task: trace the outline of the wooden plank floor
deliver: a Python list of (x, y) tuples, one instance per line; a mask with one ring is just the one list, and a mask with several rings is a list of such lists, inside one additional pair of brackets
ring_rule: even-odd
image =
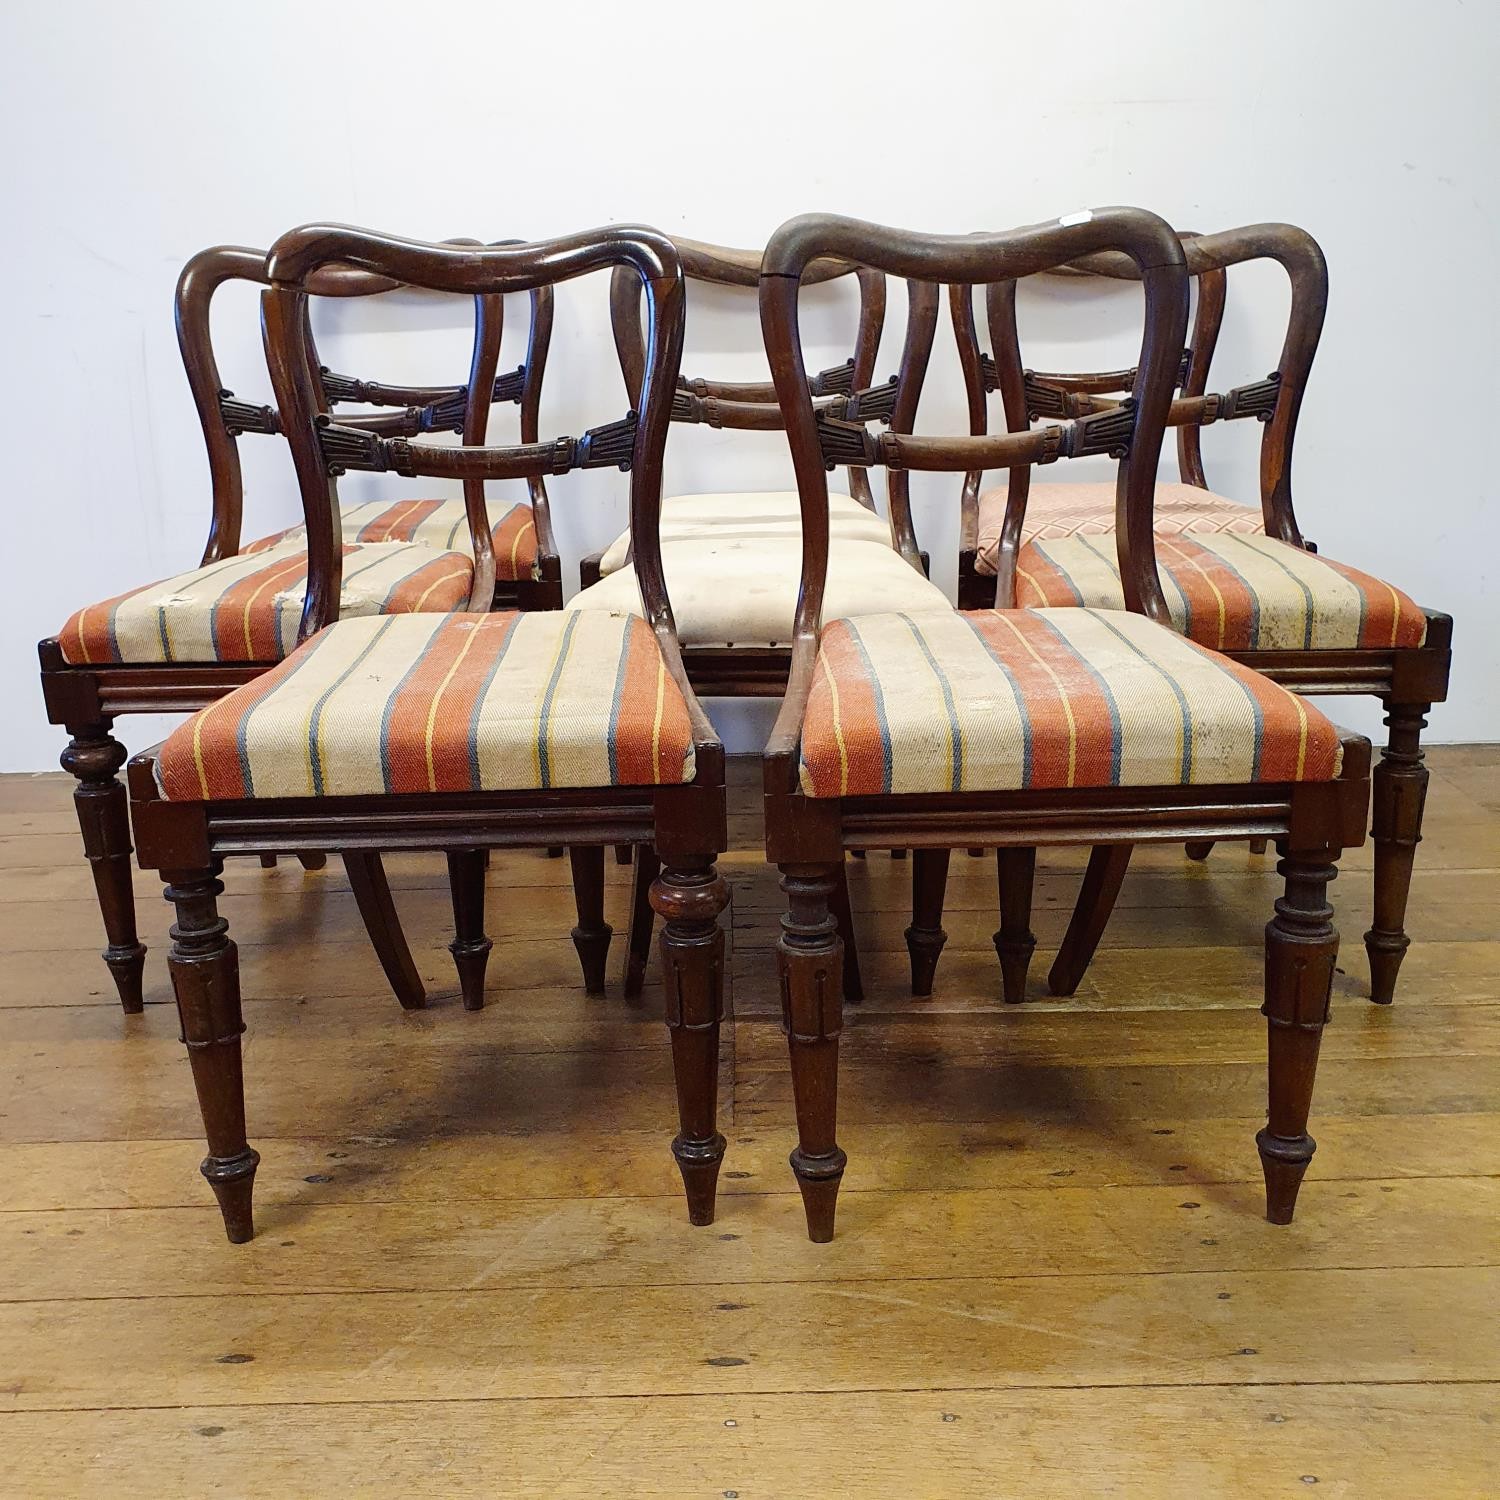
[[(148, 1009), (122, 1017), (98, 956), (98, 922), (63, 776), (0, 778), (0, 1495), (831, 1496), (1488, 1496), (1500, 1482), (1500, 748), (1438, 749), (1410, 921), (1415, 939), (1393, 1009), (1365, 1001), (1370, 851), (1350, 854), (1335, 893), (1345, 946), (1312, 1127), (1320, 1143), (1293, 1227), (1264, 1224), (1253, 1132), (1264, 1117), (1259, 937), (1277, 884), (1272, 860), (1224, 845), (1201, 867), (1166, 848), (1140, 856), (1098, 960), (1076, 1000), (1048, 1000), (1041, 984), (1074, 895), (1081, 857), (1043, 855), (1031, 1004), (999, 1004), (992, 862), (955, 857), (936, 995), (913, 1002), (904, 981), (909, 865), (872, 855), (851, 876), (869, 998), (845, 1031), (841, 1136), (850, 1158), (833, 1245), (809, 1245), (788, 1167), (792, 1114), (770, 952), (781, 898), (759, 855), (753, 765), (734, 765), (731, 1027), (726, 1027), (722, 1119), (730, 1144), (715, 1227), (688, 1227), (668, 1149), (674, 1107), (655, 962), (642, 1011), (578, 990), (565, 862), (497, 855), (489, 877), (491, 988), (485, 1012), (463, 1013), (450, 967), (446, 887), (438, 858), (393, 858), (393, 886), (432, 996), (428, 1011), (402, 1015), (383, 987), (341, 872), (231, 865), (222, 907), (243, 954), (251, 1139), (262, 1150), (256, 1242), (230, 1247), (196, 1168), (203, 1144), (163, 960), (168, 913), (149, 877), (138, 876)], [(627, 872), (610, 867), (610, 918), (623, 930)]]

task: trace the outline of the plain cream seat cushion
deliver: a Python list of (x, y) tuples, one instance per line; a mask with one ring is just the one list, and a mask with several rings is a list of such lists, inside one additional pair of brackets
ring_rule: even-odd
[[(800, 538), (800, 504), (796, 491), (681, 495), (665, 499), (662, 504), (661, 535), (663, 543), (685, 540), (775, 536)], [(831, 533), (835, 536), (890, 545), (889, 523), (846, 494), (829, 493)], [(614, 573), (626, 565), (630, 534), (627, 529), (613, 541), (600, 560), (601, 577)]]
[[(712, 540), (680, 540), (662, 546), (666, 582), (682, 645), (694, 647), (776, 647), (790, 643), (800, 579), (802, 549), (800, 536), (718, 537)], [(913, 613), (950, 612), (953, 607), (945, 594), (885, 543), (836, 538), (831, 546), (823, 613), (825, 624), (839, 618), (891, 611)], [(604, 609), (642, 613), (634, 566), (626, 566), (579, 593), (564, 607), (571, 611)]]

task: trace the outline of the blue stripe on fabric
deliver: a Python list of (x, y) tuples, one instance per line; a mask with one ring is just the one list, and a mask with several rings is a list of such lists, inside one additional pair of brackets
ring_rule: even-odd
[[(1111, 785), (1119, 786), (1122, 778), (1123, 746), (1123, 725), (1116, 698), (1105, 677), (1092, 665), (1075, 644), (1068, 640), (1058, 628), (1042, 614), (1034, 612), (1036, 616), (1082, 666), (1102, 692), (1109, 710), (1111, 729)], [(1099, 619), (1104, 612), (1090, 610), (1088, 614)]]
[(890, 730), (883, 692), (876, 672), (854, 620), (846, 619), (840, 622), (845, 626), (862, 662), (875, 702), (877, 726), (881, 741), (883, 760), (883, 791), (889, 793), (893, 784), (893, 756)]
[[(1314, 624), (1314, 596), (1306, 583), (1302, 580), (1285, 564), (1276, 557), (1273, 551), (1257, 553), (1285, 573), (1296, 585), (1303, 596), (1305, 612), (1305, 621), (1303, 634), (1302, 649), (1311, 649)], [(1363, 636), (1365, 597), (1364, 592), (1361, 588), (1361, 641)], [(1257, 637), (1252, 636), (1252, 646), (1256, 644)]]
[(1173, 676), (1148, 656), (1132, 641), (1106, 618), (1104, 612), (1091, 612), (1101, 625), (1113, 633), (1125, 646), (1150, 667), (1169, 684), (1178, 703), (1181, 721), (1183, 747), (1179, 772), (1181, 785), (1190, 785), (1193, 765), (1193, 750), (1190, 713), (1187, 699), (1180, 686)]
[(905, 623), (940, 687), (948, 716), (950, 737), (950, 791), (962, 790), (963, 762), (962, 737), (950, 681), (912, 619), (903, 612), (897, 615)]
[(1023, 695), (1013, 673), (996, 646), (978, 627), (970, 613), (964, 612), (958, 616), (971, 630), (980, 644), (1000, 670), (1013, 695), (1022, 732), (1023, 750), (1022, 789), (1029, 788), (1031, 784), (1034, 749), (1031, 717), (1027, 711)]
[(379, 735), (379, 750), (383, 787), (386, 794), (391, 794), (393, 790), (389, 749), (389, 733), (395, 705), (408, 683), (425, 663), (426, 655), (441, 632), (441, 627), (431, 637), (408, 669), (387, 696), (381, 715)]
[(395, 616), (385, 619), (365, 647), (318, 699), (310, 716), (307, 743), (315, 797), (323, 795), (323, 786), (318, 743), (318, 732), (322, 712), (331, 695), (342, 685), (373, 650), (383, 635), (394, 622)]
[(539, 779), (543, 790), (551, 787), (547, 740), (552, 706), (557, 686), (566, 663), (574, 634), (581, 615), (575, 612), (570, 617), (566, 627), (553, 671), (544, 694), (538, 729)]
[(518, 617), (507, 632), (481, 687), (471, 711), (467, 740), (472, 788), (477, 791), (483, 788), (479, 755), (479, 720), (489, 691), (512, 645), (519, 634), (524, 620)]
[[(236, 729), (236, 751), (241, 773), (242, 783), (248, 796), (253, 796), (253, 782), (248, 749), (248, 730), (250, 722), (260, 707), (272, 694), (268, 694), (245, 713)], [(277, 691), (301, 671), (318, 648), (326, 643), (328, 637), (325, 632), (309, 639), (303, 650), (303, 654), (293, 664), (290, 660), (285, 667), (275, 669), (285, 673), (276, 686)]]
[[(1216, 559), (1245, 589), (1250, 600), (1251, 618), (1247, 649), (1256, 649), (1259, 637), (1261, 613), (1259, 593), (1245, 575), (1229, 561), (1218, 553), (1204, 547), (1211, 557)], [(1183, 634), (1191, 634), (1186, 629)], [(1226, 615), (1226, 627), (1228, 622)]]
[(612, 695), (609, 721), (608, 752), (611, 785), (619, 785), (618, 766), (618, 726), (629, 659), (631, 631), (627, 628), (626, 636), (620, 656), (615, 685)]

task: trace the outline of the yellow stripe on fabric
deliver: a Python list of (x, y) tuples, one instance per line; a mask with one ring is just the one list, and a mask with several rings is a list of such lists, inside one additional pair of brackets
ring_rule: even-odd
[(534, 531), (534, 525), (533, 521), (527, 521), (518, 531), (512, 545), (509, 561), (511, 573), (514, 574), (521, 542), (529, 531)]
[(849, 783), (849, 760), (842, 719), (842, 707), (835, 674), (829, 671), (820, 653), (817, 664), (829, 689), (831, 718), (836, 743), (839, 751), (840, 771), (840, 796), (848, 795)]
[(1076, 773), (1077, 749), (1077, 728), (1068, 691), (1052, 667), (1038, 654), (1025, 634), (1020, 631), (1004, 612), (999, 612), (999, 619), (1033, 659), (1051, 678), (1059, 693), (1069, 728), (1069, 741), (1067, 787), (1073, 787)]
[(1217, 637), (1215, 643), (1216, 648), (1222, 649), (1227, 631), (1227, 606), (1222, 592), (1199, 558), (1187, 555), (1180, 547), (1162, 537), (1158, 537), (1155, 542), (1158, 550), (1169, 550), (1174, 559), (1174, 568), (1185, 565), (1197, 572), (1204, 580), (1212, 592), (1217, 606)]
[(436, 782), (433, 747), (434, 733), (439, 705), (444, 693), (480, 635), (479, 629), (467, 630), (467, 637), (461, 650), (455, 658), (433, 696), (424, 729), (424, 754), (428, 780), (428, 791), (436, 791)]
[(660, 738), (664, 708), (666, 672), (664, 662), (658, 662), (652, 737), (652, 759), (653, 777), (656, 782), (660, 782), (661, 776)]
[[(554, 684), (559, 683), (572, 647), (576, 624), (572, 630), (565, 626), (561, 633), (548, 670), (541, 679), (534, 712), (533, 734), (533, 767), (536, 787), (544, 787), (549, 783), (544, 771), (547, 747), (543, 744), (544, 734), (543, 723), (549, 696)], [(569, 623), (576, 622), (577, 616), (572, 616)], [(550, 734), (550, 727), (544, 732)]]

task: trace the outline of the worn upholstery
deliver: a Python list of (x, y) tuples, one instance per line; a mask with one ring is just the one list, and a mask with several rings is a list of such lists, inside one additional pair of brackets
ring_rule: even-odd
[[(1022, 531), (1022, 542), (1114, 533), (1116, 485), (1112, 482), (1031, 483)], [(1179, 483), (1158, 483), (1155, 494), (1154, 525), (1157, 534), (1169, 536), (1208, 533), (1258, 534), (1264, 532), (1261, 512), (1195, 486)], [(997, 571), (999, 547), (1008, 489), (1003, 484), (980, 495), (976, 571), (992, 575)]]
[[(472, 556), (472, 542), (463, 500), (409, 500), (393, 502), (379, 501), (340, 504), (343, 540), (354, 543), (405, 541), (418, 543), (445, 551), (457, 551)], [(491, 502), (488, 507), (497, 580), (513, 581), (531, 578), (538, 551), (533, 513), (529, 505)], [(307, 533), (303, 524), (254, 541), (243, 549), (247, 553), (262, 551), (289, 541), (301, 541)]]
[[(65, 660), (75, 664), (178, 662), (265, 662), (279, 660), (295, 646), (306, 591), (307, 553), (297, 542), (286, 542), (255, 554), (240, 554), (80, 609), (68, 620), (58, 637)], [(341, 617), (450, 612), (466, 604), (472, 584), (472, 561), (467, 555), (410, 543), (384, 542), (343, 546)]]
[[(1194, 641), (1221, 651), (1417, 647), (1425, 640), (1426, 616), (1408, 596), (1382, 581), (1327, 558), (1268, 537), (1204, 533), (1157, 538), (1155, 557), (1173, 623)], [(1072, 606), (1120, 610), (1125, 607), (1114, 537), (1081, 536), (1031, 542), (1018, 552), (1016, 604), (1023, 607)]]
[(666, 670), (654, 634), (642, 621), (628, 615), (507, 612), (340, 620), (307, 641), (282, 663), (199, 713), (172, 733), (160, 749), (156, 772), (164, 796), (174, 800), (349, 796), (668, 784), (692, 780), (694, 752), (685, 697)]
[(803, 792), (812, 797), (1329, 780), (1339, 772), (1342, 751), (1336, 729), (1315, 707), (1267, 679), (1138, 615), (1081, 609), (959, 611), (919, 617), (889, 612), (837, 622), (824, 629), (802, 733), (800, 779)]
[[(802, 552), (800, 535), (748, 537), (715, 534), (712, 538), (672, 541), (661, 548), (666, 580), (681, 644), (694, 647), (784, 647), (790, 642), (800, 579)], [(916, 613), (952, 610), (948, 597), (888, 545), (870, 540), (834, 540), (830, 550), (823, 619), (895, 609)], [(568, 610), (641, 611), (634, 566), (626, 566), (579, 593), (564, 608)]]
[[(683, 495), (665, 499), (662, 503), (660, 530), (662, 541), (751, 540), (762, 538), (801, 538), (800, 502), (796, 491)], [(830, 530), (833, 537), (891, 545), (889, 522), (845, 494), (829, 493)], [(604, 577), (626, 565), (630, 536), (628, 529), (615, 539), (601, 557), (600, 570)]]

